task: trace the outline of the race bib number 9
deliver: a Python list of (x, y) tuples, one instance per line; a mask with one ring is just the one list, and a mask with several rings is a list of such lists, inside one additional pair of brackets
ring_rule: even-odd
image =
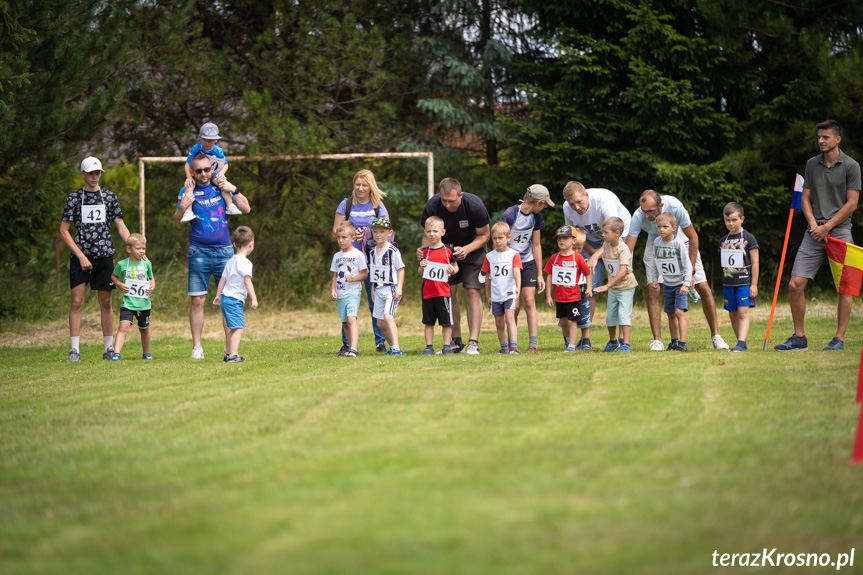
[(574, 287), (576, 284), (577, 269), (559, 266), (553, 266), (552, 271), (552, 284), (567, 287)]
[(150, 286), (150, 280), (136, 280), (130, 279), (125, 282), (130, 291), (126, 295), (133, 297), (149, 299), (150, 296), (146, 293)]
[(672, 276), (680, 274), (680, 268), (679, 263), (677, 259), (669, 259), (663, 258), (656, 260), (660, 274), (664, 276), (668, 275)]
[(604, 259), (604, 264), (608, 273), (608, 278), (610, 279), (614, 277), (619, 273), (620, 269), (620, 265), (619, 260)]
[(721, 249), (721, 266), (726, 269), (733, 268), (744, 268), (744, 254), (743, 250), (735, 249)]
[(106, 222), (106, 206), (103, 204), (96, 204), (92, 205), (82, 205), (81, 218), (83, 224), (94, 224)]
[(386, 283), (388, 279), (388, 270), (389, 266), (377, 265), (372, 265), (369, 267), (370, 273), (370, 281), (378, 286), (380, 286)]
[(427, 264), (423, 271), (423, 278), (427, 280), (436, 281), (449, 281), (448, 264), (445, 264), (433, 262), (427, 262)]

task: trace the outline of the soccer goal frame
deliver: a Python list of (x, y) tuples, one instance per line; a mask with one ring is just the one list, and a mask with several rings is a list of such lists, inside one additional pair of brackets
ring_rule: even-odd
[[(227, 156), (226, 159), (230, 162), (292, 161), (305, 160), (341, 160), (423, 158), (427, 158), (427, 187), (429, 200), (434, 194), (434, 157), (433, 152), (383, 152), (379, 153), (348, 153), (336, 154), (302, 155), (244, 156)], [(145, 166), (149, 163), (182, 163), (187, 160), (187, 156), (167, 156), (165, 157), (138, 157), (139, 187), (139, 203), (140, 233), (146, 235), (145, 182)]]

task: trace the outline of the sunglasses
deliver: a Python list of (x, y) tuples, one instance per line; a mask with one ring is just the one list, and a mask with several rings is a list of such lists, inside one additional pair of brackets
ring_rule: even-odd
[(655, 209), (648, 211), (641, 209), (642, 213), (646, 216), (653, 216), (658, 214), (661, 210), (662, 204), (658, 205)]
[(195, 174), (208, 173), (212, 170), (211, 166), (210, 168), (197, 169), (193, 169), (193, 170)]

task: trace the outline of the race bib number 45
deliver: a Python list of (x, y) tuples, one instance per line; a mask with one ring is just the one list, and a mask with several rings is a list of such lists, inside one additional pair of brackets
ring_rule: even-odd
[(449, 281), (448, 265), (429, 261), (423, 271), (423, 278), (427, 280), (436, 281)]

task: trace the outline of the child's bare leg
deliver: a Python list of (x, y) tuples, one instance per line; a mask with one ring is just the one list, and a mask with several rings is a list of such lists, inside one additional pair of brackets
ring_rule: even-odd
[(226, 350), (229, 357), (238, 354), (239, 345), (244, 328), (238, 328), (234, 329), (231, 329), (227, 341)]
[(114, 347), (114, 352), (118, 354), (121, 353), (123, 347), (125, 342), (126, 336), (131, 326), (131, 322), (121, 321), (119, 324), (117, 334), (115, 338)]
[[(517, 327), (515, 310), (505, 310), (504, 317), (507, 329), (509, 342), (517, 342)], [(505, 343), (504, 342), (501, 338), (501, 343)], [(500, 331), (499, 333), (499, 339), (500, 337)]]
[(426, 346), (433, 346), (434, 334), (434, 325), (425, 325), (424, 330)]
[(590, 326), (585, 328), (581, 328), (581, 338), (584, 339), (589, 340), (590, 338), (590, 333), (591, 329)]
[(732, 325), (733, 330), (738, 340), (746, 340), (740, 337), (740, 318), (738, 312), (742, 310), (739, 307), (738, 310), (729, 312), (730, 321)]
[(670, 336), (672, 340), (678, 339), (678, 327), (675, 315), (674, 313), (667, 314), (669, 324)]
[(383, 323), (379, 322), (379, 328), (385, 326), (386, 330), (385, 335), (390, 347), (399, 347), (398, 334), (398, 329), (393, 316), (391, 315), (385, 314)]
[(621, 325), (620, 330), (621, 336), (623, 339), (624, 344), (630, 344), (631, 330), (631, 325)]
[(223, 192), (221, 193), (226, 205), (226, 207), (234, 203), (233, 202), (233, 201), (231, 193), (225, 191), (221, 191)]
[(737, 310), (739, 317), (739, 322), (738, 326), (735, 330), (738, 340), (742, 341), (746, 341), (750, 325), (750, 311), (748, 307), (742, 307)]
[(574, 345), (577, 340), (578, 329), (577, 322), (566, 319), (567, 324), (563, 324), (567, 331), (567, 336), (569, 339), (570, 345)]
[(384, 337), (386, 342), (389, 343), (390, 341), (390, 337), (388, 331), (388, 326), (385, 319), (377, 319), (377, 326), (379, 330)]
[(607, 326), (608, 331), (609, 335), (609, 341), (615, 341), (617, 338), (616, 333), (617, 335), (617, 327), (616, 325), (614, 326)]
[(358, 342), (358, 329), (357, 318), (353, 316), (348, 316), (346, 323), (346, 337), (348, 341), (349, 349), (357, 350)]
[[(521, 295), (522, 308), (524, 308), (528, 327), (529, 337), (538, 337), (538, 314), (536, 306), (535, 296), (536, 288), (522, 288)], [(515, 315), (516, 321), (517, 326), (517, 315)]]
[(142, 347), (142, 354), (150, 354), (150, 332), (149, 327), (145, 328), (139, 328), (140, 335)]
[(505, 317), (502, 315), (498, 316), (494, 316), (495, 325), (499, 341), (502, 345), (508, 343), (506, 332), (506, 326)]
[(452, 330), (452, 326), (443, 326), (442, 329), (443, 346), (447, 346), (451, 345)]
[(687, 337), (687, 321), (685, 311), (678, 308), (675, 312), (679, 334), (680, 334), (679, 339), (681, 342), (685, 342)]

